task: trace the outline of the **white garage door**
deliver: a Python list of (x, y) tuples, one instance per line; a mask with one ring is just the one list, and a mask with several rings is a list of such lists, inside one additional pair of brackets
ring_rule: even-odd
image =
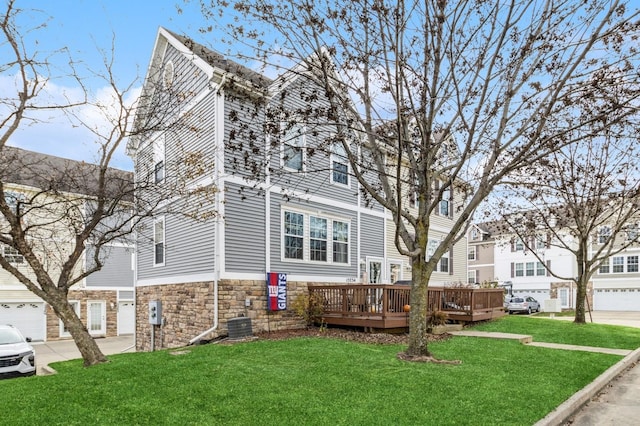
[(611, 311), (640, 311), (640, 289), (595, 289), (594, 294), (594, 310)]
[(9, 303), (4, 302), (0, 302), (0, 324), (11, 324), (18, 328), (25, 337), (29, 337), (35, 341), (41, 341), (45, 340), (45, 323), (44, 304), (28, 302), (24, 303), (17, 303), (13, 302)]
[(133, 301), (126, 302), (122, 301), (118, 305), (118, 335), (133, 334), (135, 330), (135, 306)]

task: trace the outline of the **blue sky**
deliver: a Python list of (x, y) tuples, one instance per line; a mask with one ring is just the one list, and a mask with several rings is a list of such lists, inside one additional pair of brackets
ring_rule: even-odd
[[(28, 49), (34, 47), (43, 52), (67, 48), (74, 59), (83, 61), (89, 68), (100, 71), (104, 70), (103, 60), (99, 50), (110, 52), (113, 40), (115, 45), (114, 64), (115, 73), (120, 84), (130, 83), (139, 76), (138, 87), (141, 83), (150, 59), (158, 27), (163, 26), (176, 32), (188, 34), (198, 41), (204, 41), (197, 29), (206, 24), (197, 4), (191, 2), (186, 4), (178, 0), (128, 0), (17, 0), (15, 7), (29, 11), (23, 15), (20, 23), (28, 27), (47, 20), (47, 26), (25, 40)], [(63, 116), (48, 116), (44, 123), (21, 128), (10, 141), (11, 145), (64, 157), (88, 161), (95, 159), (96, 149), (89, 134), (71, 126)], [(131, 169), (131, 161), (122, 150), (112, 165), (120, 168)], [(72, 82), (68, 79), (56, 81), (56, 85), (65, 86), (65, 90), (73, 90)], [(100, 86), (93, 80), (91, 89), (96, 93), (100, 93)], [(182, 13), (178, 13), (177, 5), (181, 8)], [(92, 116), (88, 113), (82, 116)]]

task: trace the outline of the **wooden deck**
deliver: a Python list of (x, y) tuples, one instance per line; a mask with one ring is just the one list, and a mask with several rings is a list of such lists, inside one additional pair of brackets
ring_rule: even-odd
[[(410, 287), (406, 285), (370, 285), (357, 284), (353, 285), (309, 285), (309, 293), (319, 295), (324, 304), (323, 320), (325, 324), (351, 326), (379, 329), (404, 328), (409, 327), (409, 313), (405, 311), (405, 306), (410, 304)], [(484, 289), (431, 287), (428, 290), (428, 312), (441, 311), (446, 313), (448, 320), (457, 323), (478, 321), (501, 317), (505, 314), (503, 306), (504, 292), (501, 288)]]

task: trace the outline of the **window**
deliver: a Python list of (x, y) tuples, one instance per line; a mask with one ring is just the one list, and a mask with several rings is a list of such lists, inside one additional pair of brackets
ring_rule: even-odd
[(286, 132), (283, 138), (282, 151), (282, 164), (285, 168), (296, 171), (303, 171), (304, 169), (305, 156), (304, 147), (305, 142), (302, 130), (299, 126), (295, 126)]
[(478, 272), (474, 270), (470, 270), (469, 272), (468, 270), (468, 284), (474, 284), (477, 282), (476, 277), (476, 272)]
[(599, 268), (599, 273), (602, 274), (606, 274), (610, 272), (609, 259), (607, 259), (603, 261)]
[(339, 264), (349, 264), (349, 223), (329, 217), (323, 217), (302, 212), (288, 211), (283, 211), (283, 231), (282, 240), (283, 248), (282, 255), (284, 260), (294, 260), (316, 262), (331, 262)]
[(346, 152), (342, 143), (334, 143), (332, 148), (331, 165), (332, 169), (331, 176), (331, 181), (335, 183), (349, 186), (349, 178), (348, 169), (347, 156)]
[(449, 257), (449, 253), (447, 250), (442, 256), (439, 263), (439, 272), (443, 272), (448, 273), (449, 271), (449, 264), (450, 260)]
[(327, 260), (327, 221), (326, 219), (310, 216), (310, 260), (326, 262)]
[(473, 240), (477, 240), (478, 238), (478, 233), (477, 229), (473, 228), (471, 231), (471, 239)]
[(547, 241), (546, 237), (542, 236), (537, 236), (536, 239), (536, 249), (543, 249), (548, 247)]
[(526, 265), (526, 276), (534, 276), (534, 262), (527, 262)]
[(164, 178), (164, 161), (160, 160), (155, 164), (154, 171), (154, 181), (155, 183), (159, 183), (163, 182)]
[(476, 260), (476, 247), (469, 247), (468, 252), (468, 260)]
[(154, 172), (153, 180), (156, 184), (163, 183), (165, 176), (165, 139), (164, 134), (155, 140), (153, 144), (153, 150)]
[(524, 264), (522, 263), (516, 263), (515, 266), (515, 276), (518, 277), (523, 277), (524, 275)]
[(10, 263), (14, 263), (18, 264), (20, 263), (24, 263), (24, 257), (20, 254), (18, 250), (14, 248), (7, 245), (3, 245), (2, 248), (2, 254), (6, 261)]
[(284, 259), (294, 259), (303, 260), (303, 246), (304, 224), (304, 218), (303, 214), (291, 212), (285, 212), (284, 217)]
[(638, 272), (638, 268), (639, 262), (638, 264), (639, 257), (637, 256), (628, 256), (627, 259), (627, 272)]
[(15, 212), (17, 212), (18, 205), (25, 202), (26, 196), (22, 193), (11, 191), (5, 191), (4, 194), (5, 201), (10, 209)]
[(349, 233), (349, 224), (345, 222), (333, 221), (333, 263), (349, 263), (348, 249)]
[(164, 217), (157, 219), (154, 223), (154, 265), (163, 265), (165, 262), (165, 224)]
[(538, 261), (536, 264), (536, 275), (539, 276), (545, 276), (546, 274), (546, 270), (545, 265), (541, 262)]
[(523, 241), (519, 238), (515, 241), (515, 251), (524, 251), (524, 245)]
[(626, 237), (627, 241), (633, 241), (638, 239), (639, 235), (638, 225), (636, 224), (628, 224), (625, 229), (626, 231)]
[(439, 211), (440, 215), (447, 216), (451, 215), (450, 214), (450, 190), (448, 189), (444, 191), (443, 190), (442, 198), (439, 203)]
[(598, 240), (599, 244), (605, 244), (609, 239), (611, 235), (611, 228), (608, 226), (604, 226), (599, 229), (598, 238)]
[(613, 257), (613, 273), (620, 273), (624, 272), (624, 257)]

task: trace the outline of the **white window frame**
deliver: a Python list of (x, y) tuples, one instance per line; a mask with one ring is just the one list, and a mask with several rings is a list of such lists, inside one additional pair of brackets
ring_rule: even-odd
[(467, 283), (470, 284), (476, 284), (477, 270), (468, 270), (467, 279)]
[(467, 260), (475, 261), (476, 259), (476, 247), (474, 246), (470, 246), (468, 249), (468, 258)]
[(535, 267), (536, 268), (535, 271), (536, 276), (546, 276), (547, 274), (547, 270), (543, 262), (537, 261)]
[[(310, 261), (328, 263), (328, 256), (330, 252), (328, 239), (329, 237), (328, 227), (330, 223), (329, 219), (316, 215), (309, 215), (309, 253)], [(313, 242), (318, 242), (321, 247), (324, 242), (324, 248), (313, 247)], [(315, 256), (321, 255), (320, 256), (324, 255), (324, 259), (312, 258)], [(311, 226), (314, 222), (317, 224), (322, 224), (325, 226)], [(333, 228), (332, 230), (332, 243), (333, 241)]]
[[(299, 125), (295, 125), (290, 129), (289, 129), (283, 134), (280, 146), (281, 150), (281, 165), (284, 169), (295, 172), (306, 172), (306, 135), (303, 127)], [(291, 167), (289, 164), (290, 158), (285, 158), (286, 156), (287, 147), (291, 147), (291, 149), (300, 149), (300, 168)], [(296, 141), (295, 145), (290, 142), (294, 140)]]
[[(153, 149), (153, 179), (152, 179), (155, 184), (160, 184), (164, 183), (166, 176), (165, 147), (166, 143), (166, 139), (165, 135), (161, 135), (155, 139), (152, 145)], [(158, 177), (158, 173), (159, 169), (162, 172), (160, 177)]]
[[(313, 213), (292, 207), (283, 206), (281, 210), (281, 261), (285, 262), (318, 264), (330, 264), (338, 266), (351, 266), (351, 221), (346, 218), (324, 214)], [(311, 260), (311, 239), (318, 240), (319, 238), (311, 238), (311, 219), (314, 218), (326, 221), (326, 234), (325, 239), (319, 239), (326, 241), (326, 260)], [(286, 234), (285, 220), (287, 213), (302, 216), (302, 231), (301, 235), (295, 234)], [(302, 258), (294, 258), (286, 257), (286, 237), (291, 237), (300, 238), (302, 242)], [(334, 223), (340, 223), (346, 225), (346, 241), (340, 241), (335, 239), (336, 235), (334, 231)], [(347, 262), (340, 262), (335, 260), (334, 256), (337, 252), (334, 251), (335, 244), (346, 246)]]
[(0, 248), (2, 249), (2, 255), (7, 262), (15, 264), (24, 264), (24, 256), (21, 255), (18, 250), (8, 245), (2, 244)]
[(476, 228), (472, 228), (471, 231), (471, 239), (473, 240), (477, 240), (478, 238), (478, 230)]
[[(626, 272), (629, 273), (635, 273), (639, 272), (639, 257), (636, 255), (632, 256), (628, 256), (626, 259)], [(634, 270), (630, 270), (630, 266), (635, 266)], [(630, 261), (630, 259), (635, 259), (635, 260), (632, 264)]]
[(514, 277), (524, 277), (525, 275), (525, 267), (524, 263), (520, 263), (522, 262), (518, 263), (515, 263), (514, 266)]
[(449, 251), (445, 251), (440, 259), (438, 263), (437, 270), (437, 272), (446, 273), (450, 273), (450, 253)]
[[(62, 320), (59, 320), (59, 335), (61, 338), (64, 337), (71, 337), (70, 331), (66, 330), (66, 329), (64, 324)], [(68, 302), (73, 308), (77, 316), (82, 320), (80, 313), (80, 306), (81, 302), (78, 300), (69, 300)]]
[(451, 206), (451, 188), (445, 189), (442, 194), (442, 197), (439, 202), (438, 209), (439, 215), (446, 217), (452, 217)]
[(599, 244), (603, 244), (607, 243), (607, 242), (611, 236), (611, 227), (604, 225), (606, 226), (601, 226), (598, 231), (598, 242)]
[(525, 246), (523, 241), (521, 238), (517, 238), (514, 244), (514, 250), (517, 251), (523, 251), (525, 250)]
[(614, 256), (612, 262), (612, 270), (611, 268), (612, 273), (624, 273), (625, 269), (625, 258), (622, 256)]
[[(153, 224), (153, 266), (156, 267), (164, 266), (166, 261), (166, 222), (164, 216), (161, 216), (154, 219)], [(158, 254), (157, 252), (159, 243), (162, 247), (162, 262), (158, 262)], [(162, 229), (161, 241), (158, 240), (158, 231), (157, 226), (161, 223)]]
[[(349, 162), (347, 159), (347, 154), (342, 143), (338, 142), (333, 143), (331, 148), (330, 163), (330, 182), (333, 184), (345, 187), (350, 188), (351, 179), (350, 178), (350, 167)], [(335, 172), (342, 174), (344, 174), (346, 178), (346, 182), (335, 181)], [(336, 171), (335, 168), (336, 163), (342, 165), (347, 169), (344, 171)]]
[(598, 271), (599, 274), (609, 274), (611, 270), (609, 257), (600, 264)]
[[(387, 281), (392, 284), (396, 281), (403, 280), (403, 261), (395, 259), (389, 259), (387, 263)], [(397, 267), (397, 276), (394, 281), (392, 277), (392, 267)]]
[(625, 227), (625, 233), (626, 241), (632, 241), (637, 240), (640, 232), (639, 228), (637, 223), (630, 223), (632, 224), (627, 224)]
[[(536, 275), (536, 266), (535, 262), (526, 262), (525, 267), (525, 274), (527, 277), (531, 277)], [(531, 266), (531, 270), (530, 268)]]
[(175, 77), (175, 67), (173, 62), (174, 61), (170, 60), (164, 64), (162, 75), (162, 81), (164, 89), (170, 89), (174, 83)]

